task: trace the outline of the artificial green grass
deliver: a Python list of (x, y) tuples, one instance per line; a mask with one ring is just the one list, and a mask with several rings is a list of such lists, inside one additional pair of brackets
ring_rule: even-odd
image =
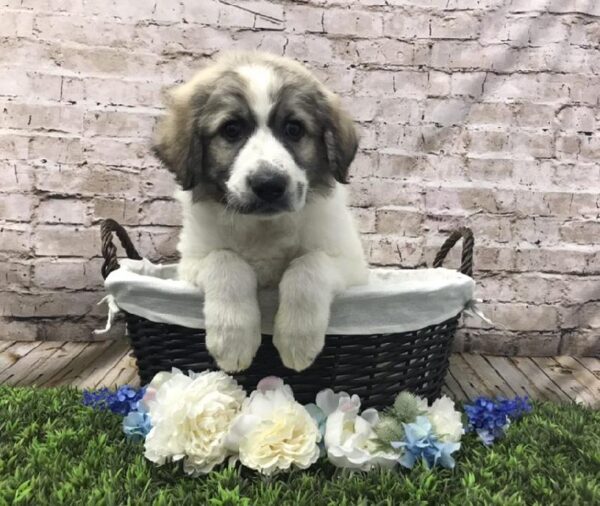
[(306, 471), (296, 471), (267, 480), (249, 471), (224, 467), (205, 477), (191, 479), (172, 463), (158, 468), (143, 458), (143, 445), (125, 441), (120, 425), (121, 417), (105, 412), (97, 412), (81, 406), (81, 392), (68, 388), (48, 389), (0, 387), (0, 504), (69, 505), (87, 504), (96, 506), (118, 504), (173, 505), (275, 505), (397, 505), (401, 504), (472, 505), (492, 504), (503, 505), (585, 505), (600, 504), (600, 412), (574, 405), (559, 406), (548, 403), (535, 403), (534, 412), (512, 426), (506, 438), (488, 450), (471, 435), (463, 438), (463, 446), (456, 456), (457, 466), (454, 470), (416, 468), (412, 470), (380, 471), (360, 474), (341, 471), (324, 462)]

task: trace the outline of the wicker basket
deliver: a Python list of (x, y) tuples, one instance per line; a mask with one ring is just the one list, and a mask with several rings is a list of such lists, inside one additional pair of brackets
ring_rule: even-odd
[[(292, 387), (298, 401), (302, 403), (314, 402), (315, 394), (325, 388), (357, 394), (361, 397), (364, 407), (381, 408), (391, 404), (396, 394), (402, 390), (409, 390), (431, 400), (439, 396), (448, 367), (448, 359), (460, 313), (444, 322), (411, 332), (368, 335), (328, 335), (322, 352), (308, 369), (299, 373), (283, 366), (270, 336), (265, 335), (251, 367), (234, 377), (247, 389), (252, 391), (261, 378), (271, 375), (281, 376)], [(153, 322), (130, 313), (125, 313), (127, 328), (142, 384), (149, 382), (156, 373), (176, 367), (184, 371), (216, 370), (217, 366), (205, 346), (205, 330)], [(129, 258), (141, 259), (125, 230), (114, 220), (108, 219), (101, 224), (102, 252), (105, 260), (102, 270), (103, 278), (119, 267), (112, 232), (116, 233)], [(465, 227), (451, 233), (436, 256), (433, 266), (440, 267), (449, 251), (459, 239), (463, 239), (462, 263), (460, 272), (472, 277), (473, 249), (474, 244), (472, 232)]]

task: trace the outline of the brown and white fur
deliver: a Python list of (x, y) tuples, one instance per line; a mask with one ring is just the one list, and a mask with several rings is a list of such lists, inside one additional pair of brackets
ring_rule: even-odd
[(175, 175), (182, 189), (177, 195), (183, 206), (183, 227), (178, 246), (181, 255), (179, 278), (204, 288), (205, 297), (206, 344), (222, 370), (235, 372), (249, 367), (261, 341), (260, 315), (257, 300), (257, 288), (279, 287), (279, 307), (275, 318), (273, 339), (285, 366), (299, 371), (308, 367), (323, 348), (333, 296), (350, 286), (366, 282), (368, 272), (359, 237), (346, 202), (345, 182), (358, 144), (353, 122), (340, 108), (338, 99), (300, 64), (288, 59), (260, 53), (233, 53), (224, 56), (170, 93), (167, 114), (159, 123), (155, 147), (156, 154)]

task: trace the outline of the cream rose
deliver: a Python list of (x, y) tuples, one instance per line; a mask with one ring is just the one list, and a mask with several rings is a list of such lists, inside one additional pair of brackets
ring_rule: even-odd
[(441, 442), (459, 442), (464, 433), (464, 429), (461, 417), (461, 413), (455, 409), (454, 403), (451, 399), (444, 395), (433, 402), (431, 406), (427, 408), (426, 413), (432, 425), (433, 429)]
[(316, 423), (304, 407), (295, 401), (291, 390), (281, 379), (270, 377), (261, 381), (246, 402), (240, 414), (233, 423), (226, 444), (231, 451), (239, 453), (239, 459), (243, 465), (267, 475), (271, 475), (279, 471), (286, 470), (293, 466), (304, 469), (316, 462), (320, 453), (318, 445), (321, 436)]
[(196, 475), (210, 472), (215, 466), (223, 462), (229, 454), (224, 444), (225, 437), (232, 422), (238, 414), (246, 396), (245, 392), (233, 378), (220, 371), (186, 375), (174, 368), (172, 373), (163, 373), (154, 381), (148, 395), (143, 397), (152, 421), (152, 427), (145, 441), (145, 457), (160, 465), (169, 460), (177, 461), (183, 459), (184, 471), (189, 474)]

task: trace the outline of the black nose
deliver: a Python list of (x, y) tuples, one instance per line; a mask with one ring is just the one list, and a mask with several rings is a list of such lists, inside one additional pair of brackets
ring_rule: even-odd
[(248, 181), (250, 187), (256, 196), (263, 201), (271, 203), (276, 201), (283, 196), (286, 191), (288, 180), (287, 176), (283, 174), (275, 172), (265, 172), (261, 171), (249, 176)]

